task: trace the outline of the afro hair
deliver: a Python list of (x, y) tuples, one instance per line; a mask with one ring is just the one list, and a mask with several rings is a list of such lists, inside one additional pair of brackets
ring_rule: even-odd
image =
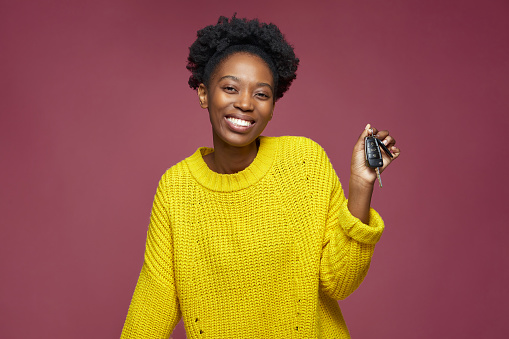
[(275, 86), (275, 100), (281, 98), (288, 89), (296, 76), (299, 60), (295, 55), (293, 48), (285, 39), (277, 26), (273, 24), (260, 23), (257, 19), (252, 20), (240, 19), (235, 15), (230, 19), (221, 15), (216, 25), (210, 25), (198, 31), (196, 41), (191, 45), (186, 68), (192, 73), (189, 79), (189, 86), (196, 90), (202, 82), (207, 86), (210, 77), (218, 64), (226, 57), (236, 52), (246, 52), (257, 55), (267, 63), (273, 75)]

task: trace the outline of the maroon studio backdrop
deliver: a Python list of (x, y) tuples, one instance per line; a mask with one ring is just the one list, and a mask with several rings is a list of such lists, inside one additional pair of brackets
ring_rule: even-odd
[[(160, 176), (169, 167), (193, 153), (197, 147), (212, 145), (207, 112), (199, 108), (197, 95), (187, 85), (186, 55), (198, 29), (216, 22), (219, 15), (257, 18), (278, 24), (301, 58), (297, 81), (279, 103), (265, 135), (300, 135), (312, 138), (324, 147), (347, 191), (351, 148), (367, 122), (392, 132), (403, 154), (382, 176), (384, 188), (375, 188), (373, 205), (385, 219), (386, 231), (377, 247), (368, 277), (356, 292), (340, 304), (353, 338), (506, 338), (508, 329), (508, 198), (509, 58), (509, 1), (430, 0), (352, 1), (263, 1), (252, 2), (212, 1), (5, 1), (0, 1), (0, 275), (0, 338), (115, 338), (119, 337), (141, 266), (152, 200)], [(171, 337), (186, 338), (182, 322)]]

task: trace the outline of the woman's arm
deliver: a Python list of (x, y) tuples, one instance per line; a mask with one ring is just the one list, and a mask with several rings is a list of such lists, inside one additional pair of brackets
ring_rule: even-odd
[(173, 250), (168, 211), (166, 183), (167, 173), (160, 180), (154, 200), (146, 243), (145, 257), (142, 269), (132, 299), (122, 333), (121, 338), (168, 338), (181, 317), (174, 280), (173, 263)]

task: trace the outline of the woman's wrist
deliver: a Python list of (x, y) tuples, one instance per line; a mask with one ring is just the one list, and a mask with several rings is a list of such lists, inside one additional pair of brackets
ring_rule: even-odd
[(350, 174), (349, 185), (350, 187), (355, 186), (360, 188), (361, 189), (367, 189), (371, 188), (372, 189), (374, 184), (376, 180), (376, 175), (372, 176), (368, 178), (364, 176), (356, 174), (355, 175), (352, 171)]

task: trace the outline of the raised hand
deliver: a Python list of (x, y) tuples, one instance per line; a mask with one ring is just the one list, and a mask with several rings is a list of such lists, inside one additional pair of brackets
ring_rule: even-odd
[(378, 131), (377, 129), (368, 124), (359, 137), (354, 147), (352, 156), (351, 167), (351, 180), (353, 179), (366, 184), (373, 184), (376, 179), (376, 174), (374, 169), (366, 165), (364, 149), (364, 140), (368, 135), (372, 135), (382, 141), (391, 152), (394, 158), (390, 158), (385, 152), (382, 152), (383, 166), (379, 168), (380, 173), (384, 171), (390, 163), (396, 159), (400, 154), (400, 149), (395, 146), (396, 140), (391, 136), (387, 130)]
[(386, 169), (393, 161), (399, 157), (400, 153), (400, 149), (395, 146), (396, 140), (391, 136), (387, 130), (379, 131), (368, 124), (365, 129), (361, 134), (354, 147), (352, 156), (350, 180), (349, 181), (349, 192), (348, 207), (352, 215), (358, 218), (365, 224), (369, 224), (369, 212), (374, 183), (377, 177), (375, 170), (367, 165), (365, 159), (364, 140), (369, 135), (373, 135), (384, 143), (393, 155), (393, 159), (382, 151), (383, 166), (379, 168), (380, 172)]

